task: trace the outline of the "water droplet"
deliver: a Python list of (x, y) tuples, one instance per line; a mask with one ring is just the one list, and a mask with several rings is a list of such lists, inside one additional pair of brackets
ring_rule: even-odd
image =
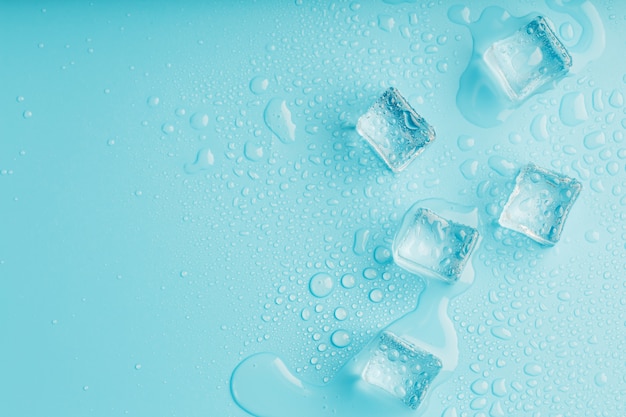
[(354, 235), (353, 250), (356, 255), (365, 255), (366, 251), (367, 244), (370, 236), (370, 230), (363, 228), (357, 230)]
[(343, 348), (347, 346), (351, 343), (351, 339), (349, 334), (347, 331), (343, 330), (336, 330), (331, 336), (331, 341), (333, 345), (339, 348)]
[(269, 85), (269, 81), (266, 77), (260, 76), (255, 76), (250, 82), (249, 87), (252, 93), (259, 95), (262, 94), (268, 89)]
[(365, 279), (372, 280), (378, 277), (378, 272), (376, 269), (372, 268), (367, 268), (363, 270), (363, 276)]
[(141, 370), (142, 366), (140, 363), (136, 363), (138, 364), (135, 364), (134, 369), (137, 370)]
[(356, 284), (356, 277), (352, 274), (346, 274), (342, 276), (341, 281), (342, 286), (347, 289), (353, 288)]
[(23, 117), (24, 119), (28, 119), (32, 117), (33, 113), (29, 110), (27, 110), (23, 112)]
[(264, 114), (264, 119), (267, 126), (283, 143), (291, 143), (295, 141), (296, 137), (296, 126), (292, 120), (292, 115), (285, 100), (278, 98), (274, 98), (268, 102)]
[(548, 129), (547, 125), (548, 119), (547, 115), (543, 114), (538, 114), (533, 120), (531, 124), (531, 133), (534, 138), (538, 141), (546, 141), (549, 137)]
[(383, 298), (383, 292), (379, 289), (373, 289), (369, 294), (369, 298), (372, 302), (377, 303), (381, 302)]
[(585, 240), (590, 243), (597, 243), (600, 239), (600, 234), (598, 231), (594, 230), (589, 230), (585, 232)]
[(511, 339), (512, 335), (511, 331), (505, 327), (500, 326), (496, 326), (491, 329), (491, 331), (492, 335), (502, 340), (507, 340)]
[(506, 380), (503, 378), (498, 378), (493, 381), (492, 386), (492, 392), (495, 396), (499, 397), (503, 397), (507, 395)]
[(157, 107), (160, 103), (160, 98), (156, 96), (149, 96), (147, 100), (147, 105), (150, 107)]
[(194, 174), (200, 171), (210, 169), (214, 165), (215, 161), (215, 157), (210, 148), (203, 148), (198, 151), (195, 161), (191, 164), (185, 164), (184, 169), (189, 174)]
[(309, 284), (310, 291), (314, 296), (319, 298), (323, 298), (329, 295), (333, 291), (334, 283), (332, 277), (326, 273), (317, 273), (311, 277)]
[(537, 376), (541, 374), (542, 370), (541, 366), (535, 363), (529, 363), (524, 366), (524, 371), (527, 375), (532, 376)]
[(470, 387), (473, 392), (478, 395), (483, 395), (487, 393), (489, 388), (489, 386), (488, 382), (482, 379), (478, 379), (472, 383), (471, 387)]
[(606, 385), (608, 381), (608, 377), (607, 377), (606, 373), (602, 372), (598, 372), (594, 377), (594, 381), (595, 383), (598, 387), (602, 387)]
[(348, 314), (347, 310), (346, 309), (342, 307), (337, 307), (334, 312), (334, 316), (337, 320), (342, 321), (343, 321), (347, 318)]
[(451, 22), (462, 25), (468, 25), (470, 22), (470, 9), (463, 5), (454, 5), (448, 9), (447, 15)]
[(470, 408), (473, 410), (480, 410), (484, 408), (487, 404), (487, 399), (483, 397), (478, 397), (480, 398), (476, 398), (470, 402)]
[(606, 141), (604, 132), (600, 131), (596, 131), (588, 134), (584, 137), (584, 145), (587, 149), (592, 150), (599, 148), (605, 145)]
[(583, 122), (588, 119), (588, 115), (583, 94), (579, 92), (572, 92), (566, 94), (562, 97), (559, 112), (560, 120), (566, 125), (571, 126), (575, 126)]
[(169, 123), (164, 123), (162, 126), (162, 132), (166, 134), (171, 134), (175, 132), (175, 128), (173, 124)]
[(378, 246), (374, 251), (374, 259), (377, 263), (382, 264), (386, 264), (390, 262), (392, 258), (392, 255), (390, 250), (386, 247), (382, 246)]
[(466, 179), (470, 180), (476, 177), (479, 164), (477, 160), (473, 159), (467, 159), (459, 166), (459, 170)]
[(561, 301), (569, 301), (571, 298), (571, 296), (569, 292), (567, 291), (560, 291), (559, 293), (558, 291), (557, 298)]
[(193, 114), (190, 118), (190, 126), (196, 130), (200, 130), (204, 129), (208, 126), (209, 122), (209, 118), (208, 114), (198, 112)]
[(624, 100), (623, 96), (621, 92), (617, 90), (614, 90), (609, 98), (609, 103), (612, 107), (617, 108), (621, 108), (624, 104)]
[(512, 177), (516, 173), (518, 169), (514, 163), (503, 158), (499, 156), (493, 156), (489, 157), (488, 161), (488, 165), (496, 172), (500, 175), (506, 177)]
[(382, 15), (382, 14), (378, 16), (378, 27), (383, 30), (387, 32), (391, 32), (393, 29), (395, 25), (395, 21), (393, 17), (388, 15)]
[(262, 145), (256, 141), (250, 140), (245, 143), (244, 148), (244, 154), (247, 159), (254, 162), (261, 160), (264, 154)]
[(500, 401), (495, 401), (492, 405), (489, 412), (490, 417), (505, 417), (506, 415), (504, 410)]

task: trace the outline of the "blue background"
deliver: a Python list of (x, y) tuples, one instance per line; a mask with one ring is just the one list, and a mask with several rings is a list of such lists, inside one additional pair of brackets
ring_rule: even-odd
[[(144, 2), (1, 2), (0, 12), (0, 416), (246, 416), (228, 392), (231, 372), (246, 356), (263, 351), (276, 352), (301, 378), (322, 384), (381, 328), (414, 308), (421, 286), (420, 280), (373, 256), (375, 248), (389, 246), (404, 211), (420, 198), (437, 197), (478, 206), (486, 228), (476, 260), (477, 277), (471, 289), (454, 300), (449, 311), (459, 335), (461, 358), (456, 374), (432, 395), (450, 414), (488, 416), (497, 402), (509, 416), (618, 416), (626, 413), (626, 158), (623, 60), (626, 8), (614, 1), (594, 1), (607, 32), (604, 55), (548, 92), (531, 98), (500, 126), (486, 130), (468, 123), (454, 105), (459, 79), (470, 57), (472, 42), (468, 30), (447, 20), (448, 2), (400, 3), (296, 0), (287, 2), (222, 1)], [(518, 167), (530, 161), (578, 178), (584, 187), (557, 246), (547, 249), (494, 224)], [(437, 130), (437, 140), (401, 174), (393, 175), (353, 129), (358, 117), (388, 85), (395, 85)], [(286, 101), (297, 129), (295, 143), (283, 143), (268, 128), (262, 114), (272, 98)], [(357, 285), (319, 301), (308, 292), (309, 278), (316, 273), (355, 274)], [(569, 91), (583, 94), (587, 116), (575, 127), (559, 120), (561, 99)], [(513, 15), (550, 11), (542, 1), (522, 1), (505, 5)], [(330, 346), (329, 335), (340, 327), (352, 333), (352, 345), (343, 349)], [(385, 288), (385, 301), (376, 303), (367, 297), (372, 288)], [(337, 305), (347, 308), (350, 317), (341, 324), (332, 315)], [(605, 141), (585, 147), (584, 137), (603, 131)], [(470, 5), (474, 20), (489, 1), (475, 1)], [(212, 163), (193, 162), (211, 150)], [(504, 378), (506, 395), (492, 391)], [(533, 121), (545, 123), (545, 136)], [(363, 251), (357, 241), (367, 233)]]

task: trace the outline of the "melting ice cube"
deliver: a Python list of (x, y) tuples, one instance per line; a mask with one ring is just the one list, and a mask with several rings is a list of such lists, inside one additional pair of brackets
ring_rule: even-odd
[(366, 113), (359, 118), (356, 128), (358, 133), (365, 138), (381, 157), (393, 172), (400, 172), (417, 156), (423, 151), (425, 146), (435, 139), (435, 131), (407, 102), (403, 96), (395, 88), (391, 87), (370, 107)]
[(447, 220), (427, 209), (414, 205), (405, 215), (400, 228), (393, 242), (393, 258), (398, 265), (411, 272), (429, 278), (436, 278), (452, 283), (458, 280), (478, 240), (478, 231), (472, 227)]
[(369, 359), (363, 371), (362, 376), (364, 380), (387, 391), (394, 396), (399, 398), (408, 406), (415, 409), (420, 405), (429, 387), (442, 368), (442, 363), (440, 359), (390, 332), (384, 332), (379, 336), (378, 345)]
[(531, 163), (522, 169), (516, 179), (516, 184), (499, 218), (499, 225), (520, 232), (540, 243), (546, 245), (553, 245), (559, 241), (565, 221), (570, 210), (582, 188), (581, 183), (575, 179), (541, 168)]
[(538, 16), (529, 23), (510, 36), (494, 43), (484, 54), (484, 59), (488, 66), (495, 74), (497, 79), (509, 97), (513, 101), (522, 101), (548, 83), (562, 78), (573, 64), (571, 56), (552, 30), (544, 17)]

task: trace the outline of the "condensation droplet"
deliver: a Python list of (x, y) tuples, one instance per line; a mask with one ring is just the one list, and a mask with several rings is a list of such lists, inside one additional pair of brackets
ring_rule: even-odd
[(346, 274), (342, 276), (341, 280), (341, 284), (344, 288), (348, 289), (353, 288), (356, 284), (356, 277), (352, 274)]
[(269, 81), (266, 77), (260, 76), (255, 76), (250, 82), (249, 87), (252, 93), (259, 95), (262, 94), (268, 89), (269, 85)]
[(383, 298), (383, 292), (379, 289), (373, 289), (369, 294), (369, 298), (372, 302), (377, 303), (381, 302)]
[(331, 336), (331, 341), (333, 345), (339, 348), (343, 348), (349, 345), (351, 341), (350, 335), (347, 331), (343, 330), (336, 330)]
[(196, 130), (200, 130), (204, 129), (208, 126), (209, 122), (209, 118), (208, 114), (198, 112), (193, 114), (190, 118), (190, 126)]
[(309, 284), (310, 291), (314, 296), (319, 298), (323, 298), (329, 295), (333, 291), (334, 283), (332, 277), (326, 273), (317, 273), (311, 277)]

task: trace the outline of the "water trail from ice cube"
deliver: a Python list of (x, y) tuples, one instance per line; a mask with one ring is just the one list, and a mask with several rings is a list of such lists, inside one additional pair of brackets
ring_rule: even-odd
[[(256, 417), (323, 417), (327, 416), (356, 417), (414, 417), (418, 415), (426, 417), (442, 416), (441, 403), (427, 400), (433, 397), (433, 391), (452, 374), (458, 363), (459, 352), (457, 335), (452, 322), (446, 313), (450, 300), (468, 289), (474, 280), (474, 269), (471, 258), (458, 282), (451, 285), (442, 281), (427, 281), (425, 290), (420, 294), (416, 309), (392, 323), (386, 329), (437, 356), (442, 360), (443, 367), (417, 412), (403, 404), (399, 399), (364, 381), (361, 376), (372, 346), (367, 346), (342, 367), (330, 383), (322, 386), (307, 383), (291, 373), (283, 361), (276, 354), (266, 353), (256, 354), (242, 361), (234, 371), (231, 380), (231, 395), (239, 406)], [(420, 206), (430, 209), (445, 218), (478, 228), (478, 208), (459, 205), (438, 199), (427, 199), (419, 202)]]

